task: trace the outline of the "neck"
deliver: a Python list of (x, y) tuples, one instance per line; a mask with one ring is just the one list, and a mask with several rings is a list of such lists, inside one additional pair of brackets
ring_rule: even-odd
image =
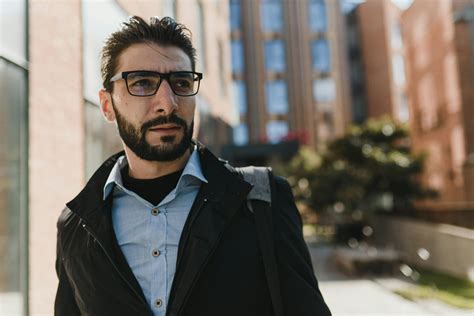
[(173, 161), (150, 161), (142, 159), (135, 154), (132, 150), (125, 146), (126, 157), (128, 161), (129, 169), (129, 176), (136, 179), (151, 179), (160, 177), (177, 171), (183, 169), (189, 159), (191, 151), (187, 150), (181, 157)]

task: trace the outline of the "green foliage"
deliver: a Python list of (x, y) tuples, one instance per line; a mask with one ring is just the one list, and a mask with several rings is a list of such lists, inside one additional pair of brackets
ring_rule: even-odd
[(277, 171), (287, 175), (294, 189), (296, 198), (305, 201), (316, 211), (335, 210), (339, 212), (345, 210), (351, 211), (356, 210), (371, 211), (380, 209), (389, 210), (408, 209), (412, 207), (414, 200), (435, 196), (434, 191), (422, 187), (416, 179), (416, 175), (421, 173), (423, 165), (424, 157), (411, 154), (409, 146), (408, 131), (405, 126), (395, 122), (388, 117), (376, 120), (369, 120), (365, 124), (352, 127), (348, 134), (329, 143), (326, 149), (322, 154), (318, 154), (312, 149), (305, 147), (287, 164), (276, 167)]
[(410, 300), (427, 299), (435, 298), (443, 301), (448, 304), (461, 308), (474, 309), (474, 283), (467, 280), (456, 278), (442, 273), (426, 270), (421, 270), (418, 285), (414, 287), (397, 290), (396, 293)]

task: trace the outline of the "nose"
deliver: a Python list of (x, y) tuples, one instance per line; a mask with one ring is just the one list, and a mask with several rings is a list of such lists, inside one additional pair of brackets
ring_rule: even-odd
[(160, 85), (158, 90), (153, 97), (153, 111), (162, 115), (168, 115), (175, 111), (178, 105), (176, 96), (172, 90), (169, 84), (165, 79)]

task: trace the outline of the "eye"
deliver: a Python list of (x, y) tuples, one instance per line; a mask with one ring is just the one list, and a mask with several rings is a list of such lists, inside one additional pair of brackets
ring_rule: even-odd
[(138, 87), (147, 88), (154, 87), (156, 83), (155, 82), (155, 81), (148, 79), (141, 79), (139, 80), (135, 80), (131, 82), (129, 82), (129, 85), (133, 87)]
[(174, 81), (174, 86), (178, 88), (184, 89), (192, 87), (191, 86), (191, 82), (188, 80), (182, 79), (178, 79)]

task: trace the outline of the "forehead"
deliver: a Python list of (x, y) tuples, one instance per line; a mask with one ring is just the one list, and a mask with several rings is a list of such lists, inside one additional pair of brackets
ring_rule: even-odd
[(148, 70), (160, 72), (165, 72), (183, 70), (191, 71), (192, 69), (190, 59), (183, 50), (175, 46), (163, 46), (151, 43), (141, 43), (137, 44), (134, 44), (127, 48), (119, 55), (117, 67), (117, 72), (137, 70)]

